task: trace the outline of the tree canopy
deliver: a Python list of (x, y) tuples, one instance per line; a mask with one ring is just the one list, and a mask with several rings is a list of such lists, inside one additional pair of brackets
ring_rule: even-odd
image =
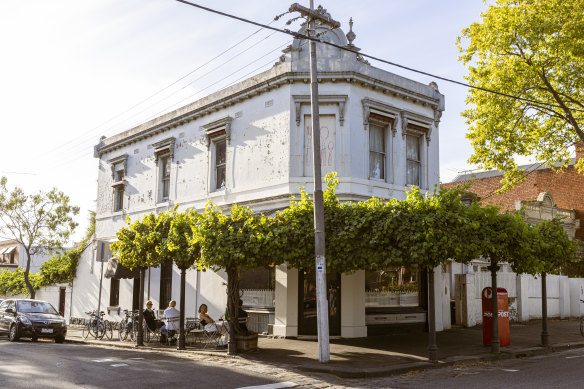
[(62, 248), (68, 241), (77, 224), (72, 218), (79, 213), (79, 207), (71, 205), (69, 197), (62, 192), (54, 188), (48, 192), (40, 192), (28, 195), (20, 187), (15, 187), (10, 191), (7, 186), (7, 179), (3, 176), (0, 180), (0, 237), (12, 239), (23, 246), (26, 256), (26, 266), (24, 270), (24, 282), (31, 298), (34, 298), (36, 286), (29, 278), (31, 259), (33, 255)]
[[(554, 168), (554, 162), (568, 163), (570, 155), (570, 148), (576, 141), (584, 141), (584, 39), (584, 0), (498, 0), (481, 15), (481, 20), (464, 29), (458, 40), (462, 60), (470, 71), (466, 78), (470, 85), (495, 91), (529, 100), (520, 100), (479, 89), (470, 89), (466, 100), (470, 107), (462, 113), (470, 127), (468, 137), (472, 142), (474, 153), (469, 162), (478, 164), (480, 168), (490, 169), (494, 168), (506, 171), (506, 179), (508, 187), (524, 176), (515, 162), (515, 156), (529, 156)], [(584, 166), (584, 161), (580, 161), (580, 171)]]

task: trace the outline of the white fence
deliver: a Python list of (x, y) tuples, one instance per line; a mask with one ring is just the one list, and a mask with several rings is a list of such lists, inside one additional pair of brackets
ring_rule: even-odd
[[(540, 319), (542, 315), (542, 278), (528, 275), (517, 275), (513, 273), (497, 273), (497, 287), (506, 289), (508, 293), (510, 320), (522, 322), (534, 319)], [(486, 273), (462, 274), (455, 275), (455, 303), (456, 323), (469, 327), (482, 323), (482, 300), (481, 293), (484, 288), (491, 286), (491, 273)], [(548, 275), (546, 279), (548, 317), (564, 318), (579, 317), (584, 311), (584, 304), (579, 300), (584, 299), (584, 279), (570, 279), (566, 276)]]
[(269, 308), (274, 307), (275, 293), (273, 289), (243, 289), (241, 298), (244, 306), (251, 307), (260, 307)]

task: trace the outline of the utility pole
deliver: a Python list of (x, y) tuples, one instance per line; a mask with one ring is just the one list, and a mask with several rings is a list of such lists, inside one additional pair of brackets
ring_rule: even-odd
[[(311, 40), (310, 45), (311, 105), (312, 127), (313, 168), (314, 174), (314, 192), (313, 196), (314, 210), (315, 248), (316, 286), (319, 358), (319, 362), (326, 363), (330, 361), (328, 306), (326, 280), (325, 237), (324, 210), (321, 170), (321, 159), (319, 109), (316, 46), (315, 41)], [(340, 23), (321, 13), (314, 10), (314, 1), (310, 0), (310, 9), (296, 3), (292, 4), (289, 10), (291, 12), (299, 12), (303, 17), (307, 17), (308, 21), (307, 36), (316, 36), (316, 20), (332, 29), (340, 27)]]

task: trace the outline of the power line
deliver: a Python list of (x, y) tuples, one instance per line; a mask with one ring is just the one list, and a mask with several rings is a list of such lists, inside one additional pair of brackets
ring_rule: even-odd
[[(172, 105), (165, 108), (146, 120), (147, 121), (153, 117), (157, 117), (168, 110), (177, 105), (181, 104), (185, 101), (190, 99), (200, 94), (205, 90), (210, 88), (227, 79), (233, 75), (264, 58), (273, 52), (276, 51), (289, 44), (289, 41), (264, 55), (245, 65), (219, 80), (210, 84), (196, 93)], [(49, 169), (53, 169), (81, 159), (88, 155), (88, 150), (82, 149), (73, 155), (69, 154), (68, 157), (52, 165)], [(270, 64), (275, 62), (278, 58), (273, 58), (267, 62), (247, 73), (238, 79), (229, 84), (230, 85), (237, 82), (243, 78)]]
[[(161, 89), (151, 95), (112, 117), (104, 122), (93, 128), (68, 141), (61, 144), (49, 151), (49, 154), (55, 153), (70, 144), (75, 142), (74, 147), (84, 142), (89, 134), (97, 133), (96, 129), (102, 131), (101, 128), (107, 124), (131, 111), (133, 109), (144, 103), (168, 89), (212, 62), (246, 41), (264, 29), (263, 27), (260, 28), (209, 60), (183, 76)], [(275, 33), (274, 32), (262, 40), (251, 46), (248, 49), (255, 46)], [(271, 24), (275, 21), (273, 21), (268, 24)], [(81, 140), (81, 143), (76, 141)]]
[[(486, 88), (472, 85), (459, 81), (440, 76), (427, 72), (413, 68), (357, 51), (351, 48), (335, 44), (331, 42), (321, 40), (320, 38), (312, 37), (286, 29), (280, 29), (257, 22), (203, 6), (184, 0), (175, 0), (179, 2), (210, 12), (224, 16), (244, 22), (290, 35), (296, 38), (305, 39), (324, 44), (368, 58), (409, 71), (428, 76), (444, 81), (469, 88), (491, 93), (521, 101), (543, 106), (564, 109), (560, 105), (553, 104), (516, 96)], [(584, 110), (575, 108), (569, 108), (577, 112), (584, 112)]]

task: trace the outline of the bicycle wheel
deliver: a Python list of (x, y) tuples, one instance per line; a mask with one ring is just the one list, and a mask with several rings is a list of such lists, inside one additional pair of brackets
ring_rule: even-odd
[(96, 339), (101, 339), (104, 337), (105, 333), (105, 326), (103, 321), (99, 321), (99, 323), (95, 323), (93, 330), (94, 330)]
[(91, 326), (90, 322), (87, 322), (84, 326), (82, 330), (82, 337), (85, 339), (87, 339), (91, 332)]
[(137, 323), (133, 320), (126, 325), (128, 326), (127, 330), (127, 334), (131, 341), (134, 342), (136, 338), (136, 334), (135, 323)]
[(126, 340), (128, 336), (128, 331), (127, 333), (128, 328), (125, 320), (121, 320), (123, 321), (120, 321), (118, 331), (118, 337), (120, 341), (124, 341)]
[(580, 332), (583, 337), (584, 335), (584, 318), (583, 316), (580, 320)]
[(112, 324), (110, 321), (106, 320), (104, 322), (104, 334), (107, 340), (112, 340), (113, 338), (113, 329)]

